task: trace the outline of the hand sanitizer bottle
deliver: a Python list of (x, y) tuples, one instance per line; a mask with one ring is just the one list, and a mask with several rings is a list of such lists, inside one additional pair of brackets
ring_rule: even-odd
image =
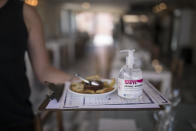
[(134, 51), (136, 50), (122, 50), (119, 52), (128, 52), (128, 56), (126, 58), (126, 65), (123, 66), (120, 71), (118, 79), (118, 95), (124, 98), (135, 99), (142, 95), (143, 91), (143, 82), (142, 73), (141, 69), (133, 67), (134, 63)]

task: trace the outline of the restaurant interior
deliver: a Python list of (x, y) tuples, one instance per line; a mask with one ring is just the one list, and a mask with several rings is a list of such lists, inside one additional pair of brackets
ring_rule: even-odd
[[(170, 100), (171, 104), (164, 106), (164, 110), (159, 110), (109, 111), (61, 111), (62, 124), (60, 129), (59, 124), (56, 120), (58, 115), (53, 111), (44, 121), (43, 126), (44, 131), (55, 131), (59, 130), (72, 131), (166, 131), (192, 131), (196, 130), (196, 80), (196, 35), (196, 0), (25, 0), (26, 3), (36, 8), (40, 15), (44, 28), (45, 44), (49, 54), (51, 62), (54, 66), (70, 74), (77, 73), (84, 77), (98, 75), (104, 78), (118, 78), (119, 72), (121, 68), (125, 63), (125, 58), (126, 54), (120, 52), (120, 50), (135, 49), (135, 65), (143, 70), (143, 78), (149, 81), (164, 95)], [(31, 87), (31, 100), (35, 114), (39, 112), (38, 108), (46, 96), (48, 89), (38, 81), (34, 75), (27, 57), (27, 73)]]

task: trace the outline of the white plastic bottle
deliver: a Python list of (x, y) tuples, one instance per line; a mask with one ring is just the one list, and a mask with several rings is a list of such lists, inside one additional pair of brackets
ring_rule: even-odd
[(143, 80), (142, 73), (141, 69), (133, 67), (134, 63), (134, 51), (136, 50), (122, 50), (119, 52), (127, 52), (128, 54), (128, 56), (126, 58), (126, 65), (123, 66), (120, 71), (118, 79), (118, 95), (124, 98), (135, 99), (142, 95), (143, 91)]

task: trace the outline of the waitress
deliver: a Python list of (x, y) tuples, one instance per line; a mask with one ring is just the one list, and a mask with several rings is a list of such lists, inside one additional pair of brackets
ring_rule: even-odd
[(28, 6), (23, 2), (19, 0), (0, 0), (0, 106), (0, 131), (11, 131), (15, 130), (22, 131), (29, 131), (34, 130), (34, 125), (33, 121), (34, 117), (31, 104), (29, 100), (30, 92), (29, 84), (26, 75), (26, 71), (24, 57), (25, 51), (27, 51), (30, 58), (33, 69), (38, 79), (42, 82), (47, 81), (55, 83), (63, 83), (68, 80), (69, 80), (70, 76), (59, 70), (51, 66), (46, 50), (45, 45), (43, 30), (40, 18), (34, 7)]

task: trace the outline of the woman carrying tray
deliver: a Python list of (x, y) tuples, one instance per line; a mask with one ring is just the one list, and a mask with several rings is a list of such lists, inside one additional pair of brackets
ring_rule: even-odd
[(42, 82), (47, 81), (55, 83), (63, 83), (71, 78), (70, 76), (59, 70), (51, 66), (45, 46), (44, 36), (41, 21), (39, 16), (34, 7), (32, 7), (19, 0), (0, 0), (0, 75), (0, 88), (1, 90), (0, 101), (1, 106), (0, 110), (1, 114), (0, 121), (0, 131), (10, 131), (15, 130), (24, 131), (22, 130), (29, 131), (34, 130), (34, 125), (33, 121), (34, 117), (31, 104), (29, 100), (30, 92), (29, 84), (25, 73), (26, 73), (24, 57), (25, 51), (27, 51), (34, 71), (38, 79)]

